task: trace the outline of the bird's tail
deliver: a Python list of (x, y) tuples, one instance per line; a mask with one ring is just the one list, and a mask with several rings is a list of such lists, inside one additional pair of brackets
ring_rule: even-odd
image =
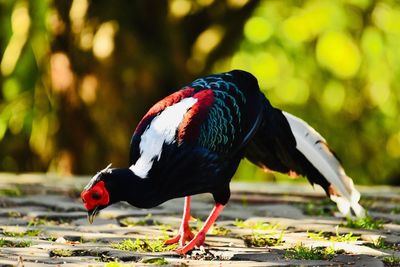
[(356, 216), (363, 216), (365, 212), (362, 206), (358, 203), (360, 199), (360, 193), (355, 189), (353, 181), (345, 172), (339, 161), (333, 152), (329, 148), (324, 138), (304, 121), (284, 111), (283, 114), (289, 123), (292, 132), (296, 140), (296, 147), (307, 159), (322, 175), (330, 184), (328, 190), (331, 200), (337, 203), (338, 208), (342, 213), (347, 215), (351, 208), (354, 212)]
[(345, 215), (350, 215), (350, 207), (358, 218), (365, 216), (365, 211), (362, 206), (358, 203), (360, 199), (360, 194), (356, 189), (351, 178), (347, 176), (337, 157), (329, 148), (324, 138), (304, 121), (290, 114), (274, 108), (267, 103), (264, 119), (259, 128), (247, 147), (246, 156), (252, 162), (264, 168), (275, 171), (306, 176), (312, 184), (316, 183), (322, 186), (325, 191), (337, 205), (340, 212)]

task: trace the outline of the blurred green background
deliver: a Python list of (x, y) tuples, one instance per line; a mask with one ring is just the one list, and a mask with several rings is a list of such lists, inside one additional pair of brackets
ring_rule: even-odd
[[(400, 3), (395, 0), (338, 0), (334, 1), (300, 0), (283, 1), (219, 0), (121, 1), (59, 0), (55, 1), (0, 0), (0, 171), (14, 172), (47, 171), (65, 174), (92, 174), (110, 162), (117, 166), (127, 166), (130, 136), (139, 120), (153, 103), (199, 76), (239, 68), (251, 72), (258, 78), (260, 86), (273, 105), (303, 118), (324, 136), (340, 157), (348, 173), (359, 184), (400, 184)], [(251, 180), (264, 180), (273, 178), (244, 161), (235, 178)]]

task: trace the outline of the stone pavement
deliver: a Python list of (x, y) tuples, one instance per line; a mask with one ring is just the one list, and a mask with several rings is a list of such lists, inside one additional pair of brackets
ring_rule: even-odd
[[(173, 235), (180, 225), (183, 199), (171, 200), (156, 208), (149, 210), (138, 209), (123, 203), (116, 204), (102, 211), (92, 226), (88, 224), (79, 193), (90, 177), (66, 178), (42, 174), (26, 175), (0, 174), (0, 266), (146, 266), (157, 264), (173, 266), (393, 266), (400, 266), (400, 188), (390, 187), (359, 187), (363, 195), (362, 204), (369, 209), (370, 221), (363, 220), (364, 225), (356, 227), (356, 222), (338, 216), (336, 207), (325, 198), (322, 191), (307, 184), (261, 183), (232, 183), (232, 195), (231, 200), (207, 237), (205, 246), (195, 250), (185, 256), (178, 255), (157, 241)], [(213, 205), (211, 196), (207, 194), (193, 197), (191, 214), (198, 219), (190, 223), (195, 232), (207, 216)]]

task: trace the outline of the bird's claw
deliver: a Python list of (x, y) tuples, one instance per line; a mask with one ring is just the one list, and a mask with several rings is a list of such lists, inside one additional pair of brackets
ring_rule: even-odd
[(205, 240), (205, 233), (201, 231), (200, 231), (191, 239), (189, 243), (183, 246), (179, 247), (176, 251), (176, 253), (181, 254), (185, 254), (189, 251), (193, 250), (195, 247), (199, 247), (203, 245)]
[(183, 227), (185, 228), (181, 228), (176, 236), (172, 238), (165, 241), (164, 240), (164, 244), (168, 245), (177, 243), (179, 242), (180, 247), (182, 247), (184, 246), (186, 241), (190, 241), (194, 238), (194, 234), (191, 231), (189, 227)]
[(188, 245), (190, 244), (186, 245), (183, 247), (181, 247), (175, 250), (176, 253), (181, 255), (185, 255), (186, 253), (194, 248), (194, 246), (190, 246)]
[(164, 244), (167, 245), (178, 243), (179, 240), (181, 236), (179, 233), (178, 235), (177, 235), (172, 238), (168, 239), (164, 241)]

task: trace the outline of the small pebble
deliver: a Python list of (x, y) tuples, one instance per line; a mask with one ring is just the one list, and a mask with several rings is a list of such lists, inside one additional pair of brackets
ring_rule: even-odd
[(67, 242), (67, 241), (64, 237), (61, 237), (57, 238), (55, 242), (57, 243), (66, 244)]

